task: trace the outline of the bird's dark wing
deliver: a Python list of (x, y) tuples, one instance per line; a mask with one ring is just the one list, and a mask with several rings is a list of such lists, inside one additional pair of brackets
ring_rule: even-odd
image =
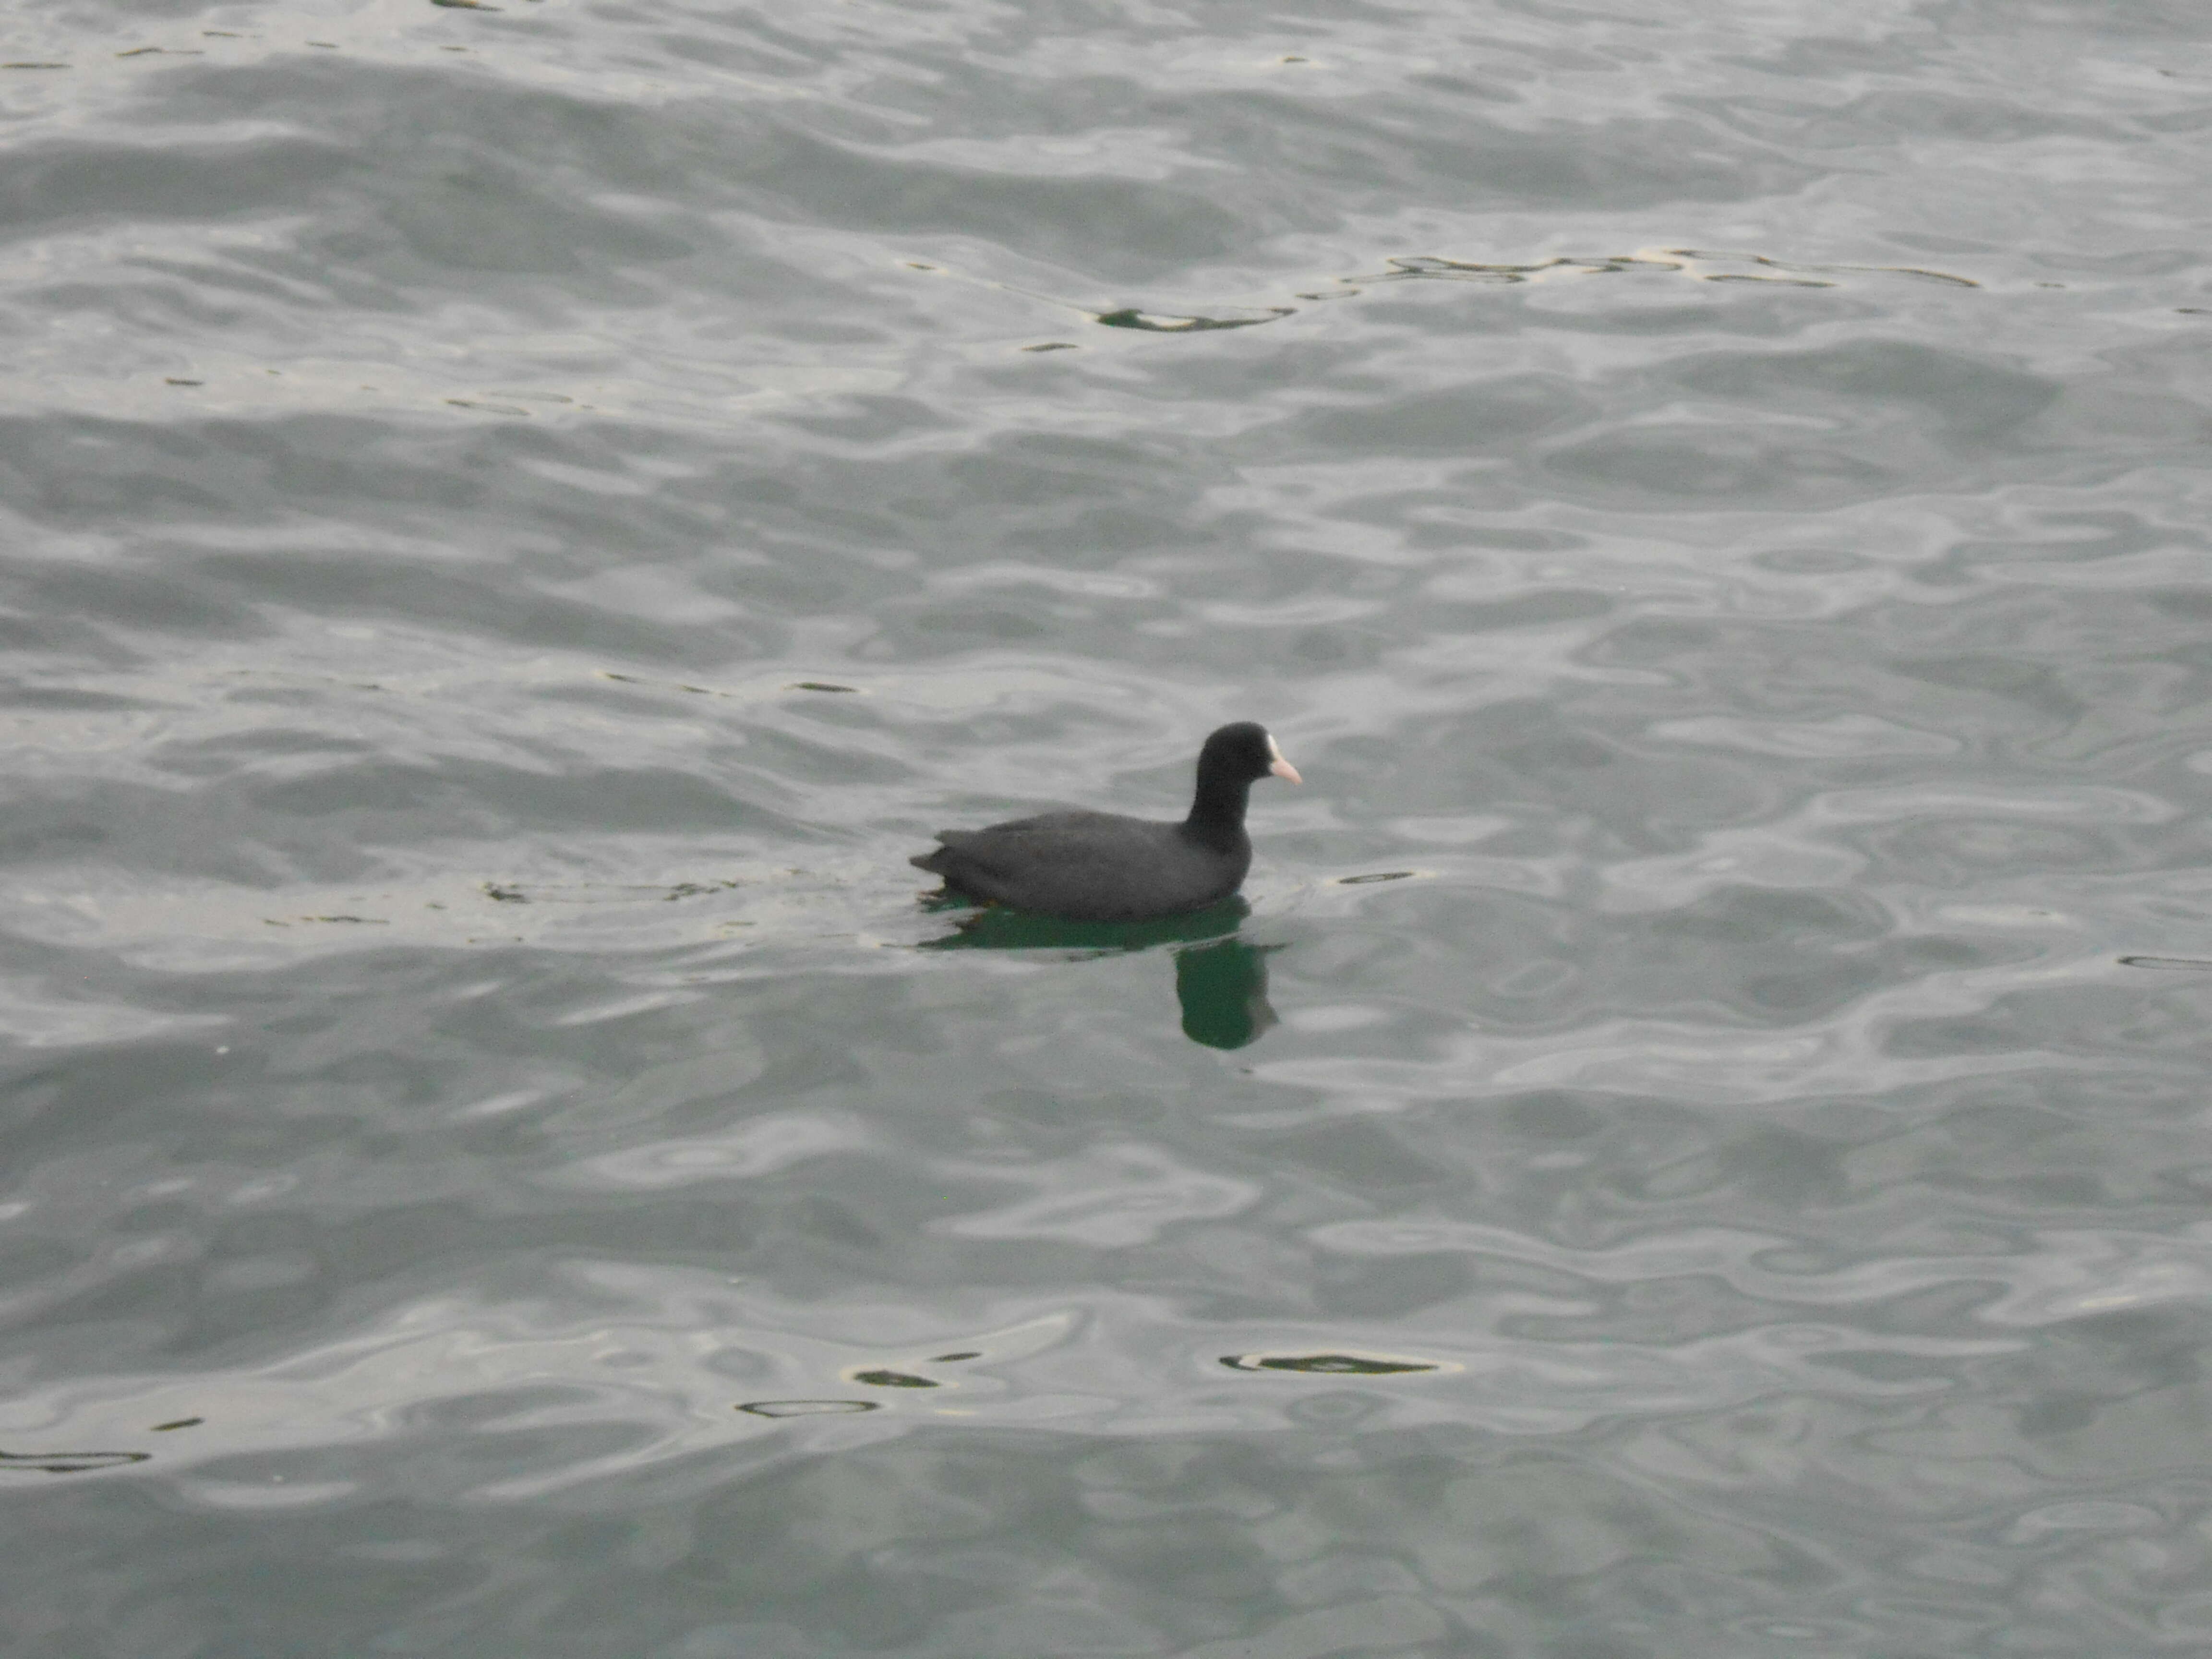
[(919, 867), (951, 877), (967, 872), (983, 877), (1015, 875), (1030, 870), (1036, 860), (1041, 837), (1047, 838), (1058, 857), (1085, 863), (1085, 851), (1118, 844), (1127, 833), (1126, 826), (1140, 822), (1095, 812), (1069, 811), (1037, 815), (973, 830), (949, 830), (937, 833), (939, 848), (930, 853), (915, 856), (909, 860)]

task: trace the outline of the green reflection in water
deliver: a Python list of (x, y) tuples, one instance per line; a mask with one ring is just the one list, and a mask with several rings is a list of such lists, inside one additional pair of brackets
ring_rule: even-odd
[(963, 910), (953, 933), (924, 943), (921, 949), (1062, 950), (1092, 957), (1137, 951), (1164, 945), (1186, 946), (1176, 951), (1176, 982), (1183, 1031), (1194, 1042), (1228, 1050), (1248, 1045), (1278, 1022), (1267, 999), (1267, 954), (1282, 946), (1256, 946), (1234, 936), (1251, 909), (1240, 896), (1200, 911), (1135, 922), (1075, 921), (994, 905), (966, 908), (955, 902), (937, 908)]
[(1232, 1049), (1248, 1045), (1278, 1022), (1267, 999), (1267, 952), (1274, 947), (1259, 947), (1232, 938), (1176, 953), (1176, 986), (1183, 1031), (1192, 1041), (1216, 1048)]

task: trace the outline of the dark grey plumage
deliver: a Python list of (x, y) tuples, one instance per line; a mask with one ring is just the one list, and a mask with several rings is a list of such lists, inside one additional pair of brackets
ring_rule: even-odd
[(1262, 726), (1246, 721), (1221, 727), (1208, 737), (1198, 761), (1196, 789), (1190, 813), (1179, 823), (1086, 811), (1050, 812), (974, 830), (939, 832), (939, 848), (909, 861), (943, 878), (947, 890), (1044, 915), (1083, 921), (1138, 921), (1203, 908), (1235, 892), (1249, 868), (1252, 848), (1243, 824), (1250, 784), (1271, 774), (1301, 781)]

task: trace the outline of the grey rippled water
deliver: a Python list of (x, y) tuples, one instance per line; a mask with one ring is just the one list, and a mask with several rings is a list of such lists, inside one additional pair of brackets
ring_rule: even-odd
[[(2212, 14), (2195, 0), (1353, 0), (1295, 11), (1236, 0), (827, 0), (807, 8), (546, 0), (9, 4), (0, 89), (0, 636), (7, 641), (0, 986), (0, 1618), (10, 1659), (1160, 1655), (1237, 1659), (2178, 1654), (2211, 1646), (2212, 1007), (2212, 576), (2207, 576)], [(1121, 933), (929, 908), (904, 860), (934, 830), (1050, 800), (1175, 811), (1200, 735), (1229, 718), (1267, 720), (1308, 781), (1259, 791), (1246, 899), (1212, 915)]]

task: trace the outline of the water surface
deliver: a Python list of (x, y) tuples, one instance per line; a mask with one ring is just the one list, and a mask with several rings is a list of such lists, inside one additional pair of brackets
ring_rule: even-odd
[[(2212, 20), (2170, 3), (1331, 5), (846, 1), (798, 9), (534, 0), (33, 7), (15, 0), (0, 77), (0, 636), (7, 645), (0, 860), (0, 1607), (21, 1659), (1178, 1655), (1206, 1659), (2172, 1654), (2212, 1638), (2209, 1013), (2212, 1009), (2208, 154)], [(1255, 792), (1258, 861), (1241, 905), (1108, 936), (923, 905), (905, 860), (935, 830), (1058, 802), (1174, 814), (1207, 728), (1261, 719), (1309, 781)]]

